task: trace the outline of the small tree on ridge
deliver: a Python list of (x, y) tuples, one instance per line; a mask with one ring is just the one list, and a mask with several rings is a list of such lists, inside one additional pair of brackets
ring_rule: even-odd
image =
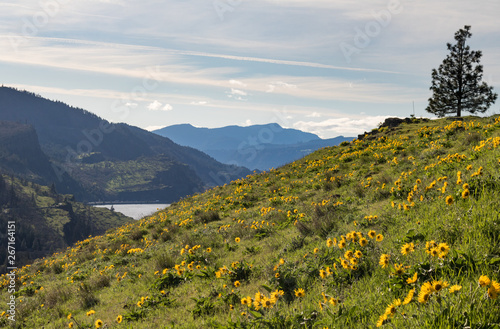
[(455, 33), (456, 44), (447, 43), (447, 47), (450, 53), (444, 60), (437, 70), (432, 69), (432, 85), (430, 89), (433, 93), (426, 111), (434, 114), (439, 117), (443, 117), (447, 114), (455, 114), (459, 118), (464, 110), (473, 114), (477, 112), (484, 113), (496, 100), (499, 95), (493, 92), (493, 87), (488, 86), (483, 80), (483, 67), (479, 63), (482, 53), (481, 51), (471, 51), (469, 46), (466, 43), (466, 39), (471, 37), (470, 26), (466, 26)]

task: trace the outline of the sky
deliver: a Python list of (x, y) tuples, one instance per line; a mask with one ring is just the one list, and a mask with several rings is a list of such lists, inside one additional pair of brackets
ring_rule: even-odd
[[(471, 25), (472, 38), (467, 41), (472, 49), (483, 51), (484, 80), (499, 93), (500, 87), (500, 0), (490, 0), (229, 0), (0, 0), (0, 83), (40, 94), (44, 97), (86, 109), (111, 122), (123, 122), (150, 130), (175, 124), (188, 123), (200, 127), (277, 123), (282, 126), (314, 133), (323, 138), (357, 135), (374, 128), (387, 117), (433, 117), (425, 110), (430, 96), (431, 70), (439, 66), (448, 53), (445, 43), (454, 42), (454, 33), (466, 25)], [(489, 109), (486, 115), (500, 113), (500, 101)]]

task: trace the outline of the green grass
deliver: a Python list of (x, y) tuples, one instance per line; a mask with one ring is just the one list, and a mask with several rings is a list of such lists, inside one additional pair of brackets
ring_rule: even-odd
[[(480, 118), (467, 117), (460, 121), (445, 119), (424, 122), (419, 120), (393, 128), (384, 128), (360, 140), (320, 150), (284, 167), (251, 176), (185, 199), (152, 216), (80, 242), (65, 252), (36, 262), (31, 266), (18, 271), (17, 320), (13, 326), (19, 328), (65, 328), (72, 322), (74, 328), (94, 328), (98, 318), (109, 328), (371, 328), (377, 325), (398, 328), (500, 328), (500, 301), (495, 296), (496, 284), (481, 288), (477, 281), (483, 275), (498, 283), (500, 259), (500, 144), (500, 121), (498, 117)], [(435, 283), (439, 281), (447, 287), (431, 293), (425, 303), (420, 302), (426, 282)], [(435, 257), (425, 251), (432, 240), (446, 251)], [(251, 297), (253, 303), (259, 291), (263, 296), (258, 307), (242, 305), (242, 300)], [(0, 299), (8, 300), (7, 281), (3, 279)], [(405, 256), (401, 251), (403, 245), (412, 243), (414, 250)], [(382, 254), (389, 255), (388, 266), (384, 268), (379, 263)], [(378, 241), (367, 236), (371, 229), (384, 237)], [(347, 250), (362, 252), (358, 259), (345, 254)], [(400, 306), (413, 288), (415, 292), (411, 301)], [(464, 182), (468, 184), (469, 197), (463, 198)], [(452, 293), (448, 288), (458, 284), (461, 289)], [(363, 247), (360, 243), (360, 235), (368, 241)], [(343, 240), (346, 246), (341, 249), (338, 243)], [(416, 274), (416, 282), (407, 283)], [(272, 307), (262, 307), (267, 300)], [(450, 195), (454, 202), (445, 202)], [(337, 242), (329, 248), (328, 241)], [(120, 314), (122, 323), (115, 321)]]

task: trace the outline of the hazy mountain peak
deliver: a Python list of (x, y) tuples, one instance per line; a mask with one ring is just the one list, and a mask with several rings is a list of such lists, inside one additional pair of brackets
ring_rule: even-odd
[(277, 123), (268, 123), (245, 126), (232, 125), (218, 128), (198, 128), (188, 124), (174, 125), (153, 131), (155, 133), (169, 138), (178, 144), (192, 147), (201, 150), (223, 163), (232, 163), (252, 169), (266, 170), (274, 167), (278, 167), (289, 162), (296, 160), (319, 148), (327, 146), (333, 146), (345, 140), (352, 140), (352, 138), (337, 137), (333, 139), (323, 140), (314, 134), (290, 128), (284, 128)]

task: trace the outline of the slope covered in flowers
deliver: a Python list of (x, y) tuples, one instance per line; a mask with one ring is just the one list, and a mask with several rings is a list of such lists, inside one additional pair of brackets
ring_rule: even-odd
[[(382, 127), (359, 140), (320, 150), (300, 160), (269, 172), (254, 175), (185, 199), (154, 215), (137, 222), (82, 241), (66, 251), (41, 260), (16, 272), (16, 322), (12, 323), (4, 312), (0, 324), (21, 328), (368, 328), (380, 327), (413, 328), (449, 328), (454, 327), (493, 328), (500, 323), (500, 273), (500, 200), (500, 117), (418, 121), (393, 128)], [(9, 277), (3, 276), (0, 299), (9, 300)]]

